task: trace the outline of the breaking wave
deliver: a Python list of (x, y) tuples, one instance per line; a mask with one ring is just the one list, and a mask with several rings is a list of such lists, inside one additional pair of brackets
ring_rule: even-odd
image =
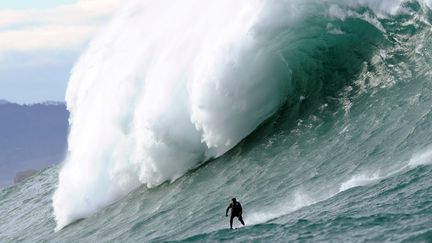
[[(405, 1), (376, 1), (370, 0), (330, 1), (223, 0), (211, 1), (187, 0), (166, 0), (152, 1), (130, 0), (120, 9), (111, 22), (91, 43), (72, 71), (66, 97), (70, 116), (69, 153), (60, 172), (58, 186), (53, 198), (53, 206), (58, 229), (80, 218), (87, 217), (143, 184), (149, 187), (155, 187), (166, 181), (173, 181), (205, 161), (223, 155), (275, 114), (288, 113), (292, 115), (299, 113), (298, 104), (306, 102), (310, 108), (321, 104), (322, 99), (340, 93), (350, 94), (354, 81), (359, 92), (366, 87), (392, 86), (398, 78), (390, 75), (378, 82), (371, 77), (372, 71), (359, 78), (355, 75), (367, 69), (366, 60), (374, 62), (376, 74), (388, 67), (382, 63), (388, 52), (395, 52), (388, 29), (378, 19), (409, 12), (411, 6)], [(360, 176), (347, 182), (341, 190), (366, 183), (376, 177)], [(347, 114), (351, 106), (348, 98), (342, 102)], [(430, 1), (416, 2), (421, 7), (430, 6)], [(288, 211), (295, 209), (295, 204)]]

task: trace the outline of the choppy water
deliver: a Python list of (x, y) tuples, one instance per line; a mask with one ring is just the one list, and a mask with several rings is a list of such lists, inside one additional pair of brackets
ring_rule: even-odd
[[(258, 44), (252, 45), (268, 56), (277, 55), (279, 59), (265, 74), (284, 83), (271, 90), (276, 96), (285, 95), (284, 101), (258, 128), (221, 156), (206, 162), (180, 176), (177, 180), (147, 187), (155, 179), (147, 174), (141, 186), (128, 186), (122, 194), (126, 195), (99, 201), (92, 198), (88, 191), (80, 189), (83, 194), (64, 194), (62, 200), (72, 200), (71, 204), (89, 208), (68, 208), (67, 214), (79, 218), (57, 232), (52, 200), (59, 181), (59, 168), (52, 167), (22, 183), (0, 190), (0, 241), (113, 241), (248, 241), (294, 241), (379, 242), (387, 241), (432, 242), (432, 135), (432, 72), (430, 68), (432, 59), (431, 11), (426, 2), (403, 2), (396, 11), (397, 1), (359, 1), (348, 4), (337, 1), (281, 1), (277, 6), (270, 0), (266, 10), (273, 17), (254, 24), (253, 32)], [(231, 231), (224, 213), (227, 205), (234, 195), (243, 204), (246, 227)], [(287, 12), (301, 15), (301, 21), (294, 21), (286, 16)], [(91, 177), (94, 167), (90, 166), (78, 172)], [(258, 102), (240, 94), (238, 102)], [(78, 176), (76, 180), (69, 180), (70, 185), (85, 185)], [(181, 136), (170, 140), (161, 137), (158, 142), (181, 141)], [(226, 71), (232, 75), (249, 69), (242, 68)], [(156, 173), (157, 178), (171, 179), (171, 173), (160, 175)], [(240, 125), (226, 124), (232, 128), (221, 132), (233, 131)], [(110, 186), (99, 183), (97, 188), (110, 190)], [(245, 112), (243, 120), (253, 119)], [(95, 181), (102, 171), (96, 170)], [(220, 139), (206, 138), (217, 143)], [(94, 196), (105, 193), (102, 191), (95, 192)], [(75, 128), (78, 134), (84, 130)], [(82, 197), (78, 204), (76, 197)], [(242, 86), (223, 86), (237, 88)]]

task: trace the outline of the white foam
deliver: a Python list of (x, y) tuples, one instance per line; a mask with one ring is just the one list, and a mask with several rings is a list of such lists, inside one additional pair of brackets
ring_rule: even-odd
[(355, 5), (366, 6), (370, 8), (379, 14), (395, 14), (399, 11), (400, 11), (402, 1), (403, 2), (407, 0), (350, 0), (351, 4)]
[(381, 174), (380, 171), (373, 172), (369, 174), (367, 173), (353, 175), (350, 179), (342, 183), (339, 192), (341, 192), (349, 189), (355, 187), (368, 185), (384, 179), (397, 174), (422, 165), (428, 165), (432, 164), (432, 147), (429, 147), (419, 152), (414, 153), (408, 163), (404, 163), (399, 167), (384, 174)]
[(409, 162), (409, 165), (411, 168), (416, 167), (422, 165), (428, 165), (432, 164), (432, 148), (430, 147), (428, 148), (423, 150), (423, 151), (415, 153), (411, 158)]
[(253, 225), (263, 223), (276, 218), (286, 215), (299, 209), (316, 203), (313, 199), (306, 194), (298, 190), (297, 190), (288, 198), (279, 201), (269, 206), (264, 209), (260, 209), (255, 211), (249, 212), (245, 215), (245, 220), (247, 220), (247, 225)]
[(375, 173), (371, 174), (361, 174), (352, 176), (350, 179), (345, 182), (342, 183), (340, 187), (339, 192), (341, 192), (355, 187), (364, 186), (375, 182), (381, 179), (383, 179), (377, 174), (379, 173)]

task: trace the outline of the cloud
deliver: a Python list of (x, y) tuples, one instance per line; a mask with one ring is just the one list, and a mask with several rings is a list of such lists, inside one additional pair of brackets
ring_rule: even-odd
[(51, 25), (30, 29), (6, 31), (0, 32), (0, 51), (20, 51), (24, 52), (28, 51), (43, 50), (56, 49), (73, 48), (85, 42), (95, 31), (95, 26), (72, 26)]
[(64, 50), (76, 48), (88, 41), (91, 37), (104, 21), (108, 17), (109, 17), (121, 1), (117, 0), (81, 0), (74, 4), (65, 5), (49, 9), (33, 10), (0, 10), (0, 42), (0, 53), (11, 52), (45, 51), (62, 49)]

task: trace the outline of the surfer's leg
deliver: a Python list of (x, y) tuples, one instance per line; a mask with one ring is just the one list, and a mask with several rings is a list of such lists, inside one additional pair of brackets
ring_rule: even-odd
[(245, 224), (241, 215), (238, 217), (239, 221), (242, 223), (243, 227)]
[(233, 222), (233, 218), (235, 217), (231, 216), (230, 219), (230, 228), (232, 229)]

